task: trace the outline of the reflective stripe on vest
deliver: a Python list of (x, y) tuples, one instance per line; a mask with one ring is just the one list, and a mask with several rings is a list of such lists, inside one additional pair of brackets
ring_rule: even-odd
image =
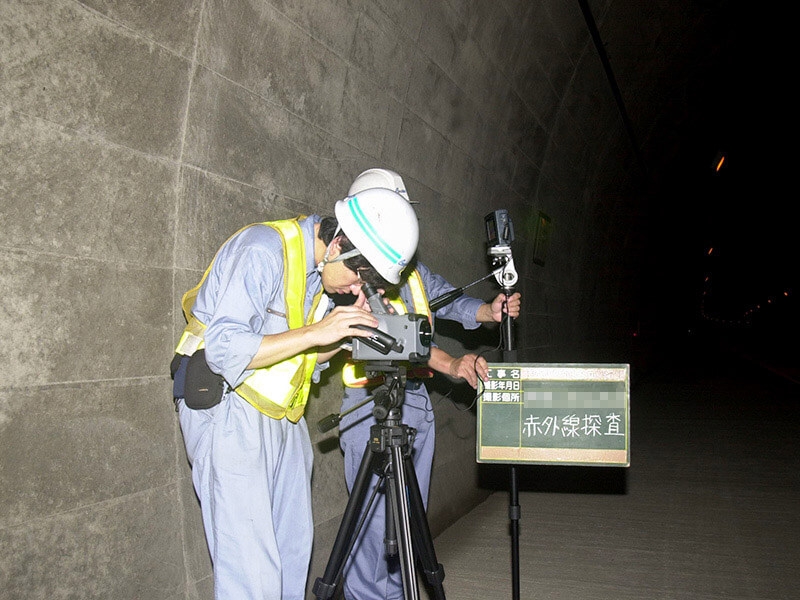
[[(277, 419), (285, 417), (296, 423), (304, 413), (317, 356), (316, 351), (308, 351), (272, 365), (255, 369), (234, 391), (265, 415)], [(304, 319), (304, 302), (306, 290), (306, 263), (304, 242), (298, 219), (260, 223), (272, 227), (281, 235), (283, 249), (284, 271), (284, 297), (288, 329), (295, 329), (319, 321), (324, 315), (328, 306), (321, 302), (322, 290), (314, 297), (308, 320)], [(198, 285), (183, 296), (182, 305), (188, 323), (176, 349), (177, 353), (189, 355), (203, 346), (202, 336), (206, 326), (190, 313), (198, 292), (213, 265), (213, 260)]]
[[(363, 361), (346, 361), (342, 372), (344, 385), (353, 388), (369, 386), (383, 382), (383, 377), (369, 379), (366, 374)], [(428, 319), (432, 321), (426, 293), (419, 273), (415, 270), (410, 273), (407, 281), (411, 294), (415, 313), (427, 315)], [(408, 367), (407, 374), (409, 378), (428, 378), (434, 376), (430, 368), (423, 366), (415, 365)], [(397, 314), (404, 314), (408, 312), (404, 303), (400, 296), (399, 291), (395, 291), (392, 295), (385, 295)]]

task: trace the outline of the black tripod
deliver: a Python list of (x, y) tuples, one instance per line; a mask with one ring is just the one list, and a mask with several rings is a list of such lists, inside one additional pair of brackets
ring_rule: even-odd
[[(388, 372), (384, 382), (361, 406), (371, 399), (376, 404), (372, 411), (379, 423), (371, 427), (369, 440), (323, 577), (316, 579), (313, 590), (317, 600), (328, 600), (332, 598), (342, 577), (346, 561), (372, 506), (381, 485), (386, 488), (386, 548), (388, 556), (399, 556), (405, 600), (419, 600), (415, 559), (418, 557), (427, 581), (433, 589), (436, 600), (446, 600), (443, 588), (444, 568), (437, 561), (421, 495), (411, 456), (411, 449), (416, 430), (402, 423), (400, 406), (405, 394), (406, 370), (404, 366), (379, 366), (377, 369)], [(368, 503), (364, 505), (372, 473), (379, 475), (379, 481), (373, 490)]]

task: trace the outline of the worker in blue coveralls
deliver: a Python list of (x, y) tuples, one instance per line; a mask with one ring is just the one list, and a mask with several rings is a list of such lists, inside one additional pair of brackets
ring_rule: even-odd
[[(375, 502), (353, 548), (344, 576), (344, 592), (346, 600), (402, 600), (404, 595), (398, 559), (387, 560), (385, 545), (385, 497), (382, 493)], [(401, 407), (403, 423), (417, 430), (413, 442), (412, 459), (423, 502), (426, 509), (434, 450), (435, 428), (432, 406), (427, 390), (422, 380), (409, 378), (406, 384), (404, 401)], [(490, 303), (463, 295), (436, 311), (435, 317), (456, 321), (467, 329), (475, 329), (482, 323), (501, 322), (504, 317), (517, 318), (520, 312), (521, 298), (519, 292), (509, 296), (501, 293)], [(431, 316), (427, 302), (455, 289), (450, 283), (417, 261), (416, 268), (407, 274), (399, 290), (400, 304), (396, 294), (385, 294), (394, 308)], [(368, 403), (343, 416), (339, 425), (340, 446), (344, 453), (346, 483), (351, 493), (370, 435), (370, 428), (377, 423), (372, 413), (373, 405)], [(436, 347), (432, 347), (428, 367), (457, 379), (466, 380), (473, 388), (477, 387), (478, 378), (485, 379), (488, 375), (487, 360), (472, 353), (456, 358)], [(383, 188), (394, 191), (408, 199), (404, 183), (399, 174), (387, 169), (370, 169), (357, 177), (348, 194), (357, 194), (367, 189)], [(348, 362), (343, 369), (345, 389), (341, 413), (345, 412), (364, 401), (371, 392), (363, 371), (363, 364)], [(378, 482), (378, 475), (372, 475), (372, 486)]]
[[(376, 320), (365, 307), (362, 282), (381, 287), (398, 283), (401, 272), (416, 251), (419, 221), (406, 199), (391, 190), (368, 190), (335, 203), (335, 218), (315, 216), (247, 225), (223, 244), (199, 284), (182, 298), (187, 323), (172, 364), (175, 400), (213, 567), (215, 600), (304, 600), (313, 539), (311, 490), (312, 446), (303, 414), (311, 382), (319, 380), (319, 372), (346, 339), (371, 334), (353, 326), (377, 326)], [(335, 307), (327, 294), (356, 294), (355, 305)]]

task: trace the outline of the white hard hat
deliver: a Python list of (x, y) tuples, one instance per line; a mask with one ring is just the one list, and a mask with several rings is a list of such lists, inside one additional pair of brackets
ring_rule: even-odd
[(374, 188), (382, 188), (392, 190), (404, 197), (409, 202), (409, 198), (402, 177), (394, 171), (380, 168), (372, 168), (361, 173), (353, 182), (348, 192), (348, 196), (353, 196), (367, 189)]
[(369, 188), (337, 202), (335, 206), (335, 215), (342, 230), (355, 247), (381, 276), (393, 285), (399, 283), (402, 270), (408, 265), (416, 250), (419, 237), (419, 226), (417, 217), (410, 203), (399, 193), (383, 188)]

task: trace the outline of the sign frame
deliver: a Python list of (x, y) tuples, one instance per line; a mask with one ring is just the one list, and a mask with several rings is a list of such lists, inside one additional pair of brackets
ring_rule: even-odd
[(486, 382), (479, 382), (476, 442), (476, 459), (478, 463), (571, 465), (630, 467), (630, 364), (572, 363), (489, 363), (490, 375)]

